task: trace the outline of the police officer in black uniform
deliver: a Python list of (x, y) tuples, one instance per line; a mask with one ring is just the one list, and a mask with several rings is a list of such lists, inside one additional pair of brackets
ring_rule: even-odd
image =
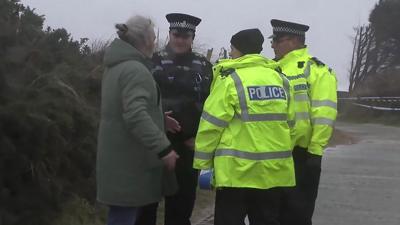
[[(190, 219), (194, 205), (196, 193), (198, 175), (198, 171), (192, 168), (194, 152), (194, 140), (197, 130), (204, 102), (208, 96), (212, 77), (212, 65), (205, 57), (192, 51), (192, 46), (195, 35), (196, 27), (202, 20), (190, 15), (178, 13), (172, 13), (165, 16), (170, 24), (169, 41), (166, 48), (154, 54), (153, 59), (155, 66), (153, 70), (154, 77), (159, 86), (161, 92), (164, 111), (170, 111), (172, 117), (178, 121), (181, 127), (181, 131), (167, 134), (174, 148), (180, 157), (177, 162), (175, 171), (179, 187), (179, 191), (174, 195), (165, 198), (165, 225), (190, 225)], [(156, 225), (156, 214), (158, 203), (145, 206), (142, 211), (135, 225)]]

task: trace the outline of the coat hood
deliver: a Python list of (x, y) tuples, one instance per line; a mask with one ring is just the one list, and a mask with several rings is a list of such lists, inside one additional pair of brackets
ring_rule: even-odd
[(134, 60), (142, 62), (144, 64), (148, 67), (150, 67), (150, 63), (149, 65), (150, 60), (138, 50), (134, 47), (128, 43), (118, 38), (116, 38), (105, 51), (104, 59), (104, 63), (107, 67), (111, 67), (125, 61)]

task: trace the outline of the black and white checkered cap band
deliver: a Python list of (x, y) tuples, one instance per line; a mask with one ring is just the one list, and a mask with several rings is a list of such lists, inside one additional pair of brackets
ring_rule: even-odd
[(174, 28), (187, 29), (195, 30), (196, 28), (196, 26), (192, 24), (188, 23), (185, 21), (181, 22), (176, 22), (170, 23), (170, 28)]
[(273, 32), (276, 33), (274, 32), (281, 33), (289, 33), (297, 35), (303, 36), (305, 35), (305, 31), (301, 31), (293, 29), (294, 28), (282, 27), (273, 27)]

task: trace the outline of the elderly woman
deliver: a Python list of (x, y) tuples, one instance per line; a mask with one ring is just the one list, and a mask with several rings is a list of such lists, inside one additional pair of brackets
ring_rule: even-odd
[(161, 109), (160, 94), (149, 70), (149, 58), (153, 55), (155, 37), (153, 21), (141, 16), (134, 16), (124, 24), (116, 24), (118, 36), (111, 44), (106, 51), (104, 61), (106, 69), (103, 77), (102, 86), (101, 119), (98, 140), (97, 167), (97, 197), (100, 202), (109, 206), (108, 225), (134, 225), (139, 207), (151, 203), (158, 202), (164, 194), (172, 194), (176, 188), (173, 172), (177, 156), (165, 134), (164, 123), (164, 114)]

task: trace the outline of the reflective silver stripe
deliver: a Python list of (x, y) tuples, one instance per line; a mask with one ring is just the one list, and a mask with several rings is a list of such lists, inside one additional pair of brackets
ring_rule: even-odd
[(201, 116), (201, 118), (202, 118), (207, 121), (219, 127), (223, 127), (224, 128), (229, 126), (228, 122), (222, 120), (215, 117), (211, 115), (205, 111), (204, 110)]
[[(290, 84), (289, 80), (284, 74), (280, 73), (279, 73), (283, 81), (283, 86), (286, 92), (286, 95), (288, 107), (289, 109), (291, 99), (290, 92)], [(289, 120), (291, 121), (287, 121), (289, 127), (292, 128), (295, 126), (296, 121), (294, 120)], [(286, 120), (288, 120), (287, 115), (286, 116)]]
[(296, 94), (294, 97), (295, 101), (309, 101), (309, 98), (307, 94)]
[(190, 71), (190, 67), (184, 66), (176, 66), (177, 69), (181, 69), (185, 71)]
[(161, 64), (173, 64), (173, 61), (171, 60), (161, 60)]
[(304, 71), (304, 77), (307, 79), (309, 77), (310, 73), (310, 68), (312, 63), (311, 60), (309, 60), (306, 65), (306, 67)]
[(297, 84), (299, 85), (294, 85), (294, 91), (297, 91), (308, 90), (308, 88), (307, 84)]
[(288, 101), (289, 104), (290, 98), (290, 85), (289, 81), (284, 74), (280, 73), (279, 74), (281, 77), (283, 81), (283, 87), (286, 93), (286, 97)]
[(304, 74), (298, 74), (300, 75), (291, 76), (287, 76), (287, 79), (290, 80), (294, 80), (302, 78), (306, 78)]
[(295, 119), (298, 120), (306, 120), (310, 119), (310, 114), (307, 112), (296, 112), (295, 115)]
[(266, 121), (286, 121), (287, 119), (287, 115), (282, 113), (268, 113), (264, 114), (249, 114), (247, 119), (245, 119), (240, 115), (236, 115), (236, 117), (243, 121), (247, 122)]
[(325, 118), (316, 118), (312, 120), (313, 125), (326, 125), (333, 126), (335, 121), (331, 119)]
[(337, 109), (337, 103), (330, 100), (313, 100), (312, 103), (312, 107), (320, 107), (325, 106), (330, 107), (336, 109)]
[(288, 151), (270, 152), (263, 152), (259, 153), (244, 151), (233, 149), (217, 149), (215, 153), (215, 156), (231, 156), (244, 159), (253, 160), (260, 160), (279, 159), (288, 158), (292, 156), (292, 151)]
[(197, 60), (193, 60), (192, 62), (193, 64), (197, 64), (202, 65), (201, 61)]
[(243, 84), (240, 78), (236, 72), (237, 71), (233, 71), (231, 74), (231, 76), (234, 81), (238, 96), (240, 106), (241, 110), (241, 116), (242, 120), (247, 121), (249, 120), (249, 116), (247, 107), (246, 98), (246, 97)]
[(209, 153), (197, 151), (195, 151), (194, 158), (204, 160), (212, 160), (214, 156), (214, 153)]
[(153, 73), (156, 71), (161, 71), (164, 69), (160, 66), (157, 66), (150, 71)]
[(287, 119), (287, 115), (283, 113), (266, 113), (264, 114), (249, 114), (247, 119), (245, 119), (241, 116), (243, 115), (237, 115), (238, 118), (243, 121), (247, 122), (266, 121), (286, 121)]

